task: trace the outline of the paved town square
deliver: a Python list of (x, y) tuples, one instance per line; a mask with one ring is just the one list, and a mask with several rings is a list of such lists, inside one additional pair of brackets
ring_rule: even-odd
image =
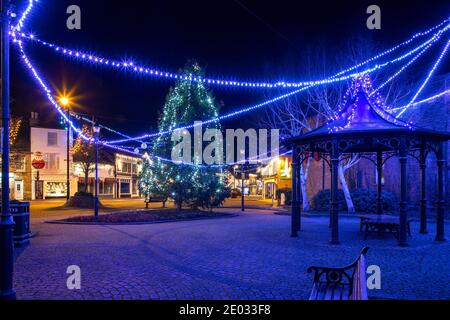
[[(305, 301), (389, 301), (450, 300), (450, 27), (449, 0), (423, 1), (379, 1), (372, 5), (360, 0), (332, 1), (205, 1), (155, 0), (147, 1), (81, 0), (0, 0), (0, 301), (72, 301), (97, 301), (140, 300), (148, 313), (191, 318), (277, 319), (281, 311), (300, 317)], [(371, 309), (362, 304), (365, 313), (356, 312), (355, 303), (342, 303), (352, 310), (341, 313), (335, 308), (317, 306), (320, 311), (367, 317)]]
[[(298, 238), (289, 238), (290, 217), (275, 215), (271, 210), (249, 210), (233, 218), (145, 225), (111, 226), (60, 225), (37, 222), (32, 225), (33, 231), (37, 233), (30, 246), (20, 253), (15, 264), (15, 285), (18, 299), (308, 299), (312, 285), (312, 275), (306, 272), (307, 267), (314, 265), (331, 265), (344, 266), (353, 261), (362, 247), (366, 245), (370, 247), (367, 257), (367, 265), (378, 265), (381, 269), (382, 290), (369, 290), (369, 299), (450, 299), (448, 255), (450, 251), (450, 242), (440, 243), (433, 242), (434, 230), (428, 235), (418, 235), (418, 223), (412, 223), (413, 235), (407, 248), (397, 247), (394, 237), (372, 237), (365, 242), (359, 231), (359, 220), (352, 218), (341, 219), (341, 245), (335, 246), (329, 244), (328, 217), (304, 217), (303, 230)], [(81, 267), (81, 290), (68, 290), (66, 269), (70, 264)], [(430, 232), (435, 224), (430, 224)]]

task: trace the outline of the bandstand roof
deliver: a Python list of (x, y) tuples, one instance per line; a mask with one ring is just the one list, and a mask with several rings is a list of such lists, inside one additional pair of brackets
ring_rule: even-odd
[(307, 133), (287, 140), (285, 144), (289, 146), (307, 146), (306, 150), (317, 152), (329, 152), (329, 142), (336, 141), (344, 146), (342, 151), (349, 152), (370, 152), (396, 150), (400, 147), (400, 139), (405, 138), (408, 140), (408, 149), (416, 149), (426, 142), (437, 142), (450, 140), (450, 133), (435, 131), (414, 126), (396, 119), (390, 114), (382, 110), (377, 110), (370, 101), (365, 91), (361, 90), (356, 93), (354, 98), (349, 101), (336, 118), (328, 122), (324, 125)]

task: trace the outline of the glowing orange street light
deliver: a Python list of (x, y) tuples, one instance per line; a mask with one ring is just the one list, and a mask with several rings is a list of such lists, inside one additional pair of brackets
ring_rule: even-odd
[(59, 102), (65, 107), (67, 107), (70, 103), (70, 99), (68, 98), (69, 97), (63, 96), (59, 98)]
[[(67, 200), (70, 200), (70, 150), (71, 132), (71, 128), (69, 124), (67, 127), (67, 158), (66, 162), (67, 168), (67, 177), (66, 186), (67, 184), (66, 191), (67, 195), (66, 196)], [(60, 104), (67, 109), (68, 109), (71, 102), (68, 96), (61, 96), (59, 99)]]

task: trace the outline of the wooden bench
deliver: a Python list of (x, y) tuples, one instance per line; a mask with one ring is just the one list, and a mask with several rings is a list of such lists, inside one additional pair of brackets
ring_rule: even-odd
[[(374, 233), (380, 235), (380, 236), (386, 233), (390, 233), (394, 235), (398, 240), (399, 236), (400, 225), (399, 222), (399, 218), (394, 216), (388, 215), (366, 214), (364, 215), (359, 215), (360, 219), (360, 232), (364, 231), (364, 239), (366, 240), (369, 233)], [(411, 238), (411, 231), (410, 224), (413, 219), (407, 219), (407, 233)]]
[(307, 269), (308, 273), (314, 272), (314, 279), (313, 288), (309, 300), (367, 300), (366, 268), (365, 263), (365, 255), (370, 248), (366, 247), (361, 250), (359, 257), (351, 264), (345, 267), (322, 267), (312, 266)]
[(166, 207), (167, 197), (160, 195), (154, 195), (156, 196), (151, 196), (145, 199), (146, 208), (148, 209), (149, 207), (149, 203), (158, 203), (162, 202), (163, 204), (163, 208), (165, 208)]

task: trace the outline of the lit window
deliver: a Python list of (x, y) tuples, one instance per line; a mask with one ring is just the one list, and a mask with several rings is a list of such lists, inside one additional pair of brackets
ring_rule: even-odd
[(56, 132), (48, 132), (48, 146), (57, 146), (58, 143), (57, 134)]

